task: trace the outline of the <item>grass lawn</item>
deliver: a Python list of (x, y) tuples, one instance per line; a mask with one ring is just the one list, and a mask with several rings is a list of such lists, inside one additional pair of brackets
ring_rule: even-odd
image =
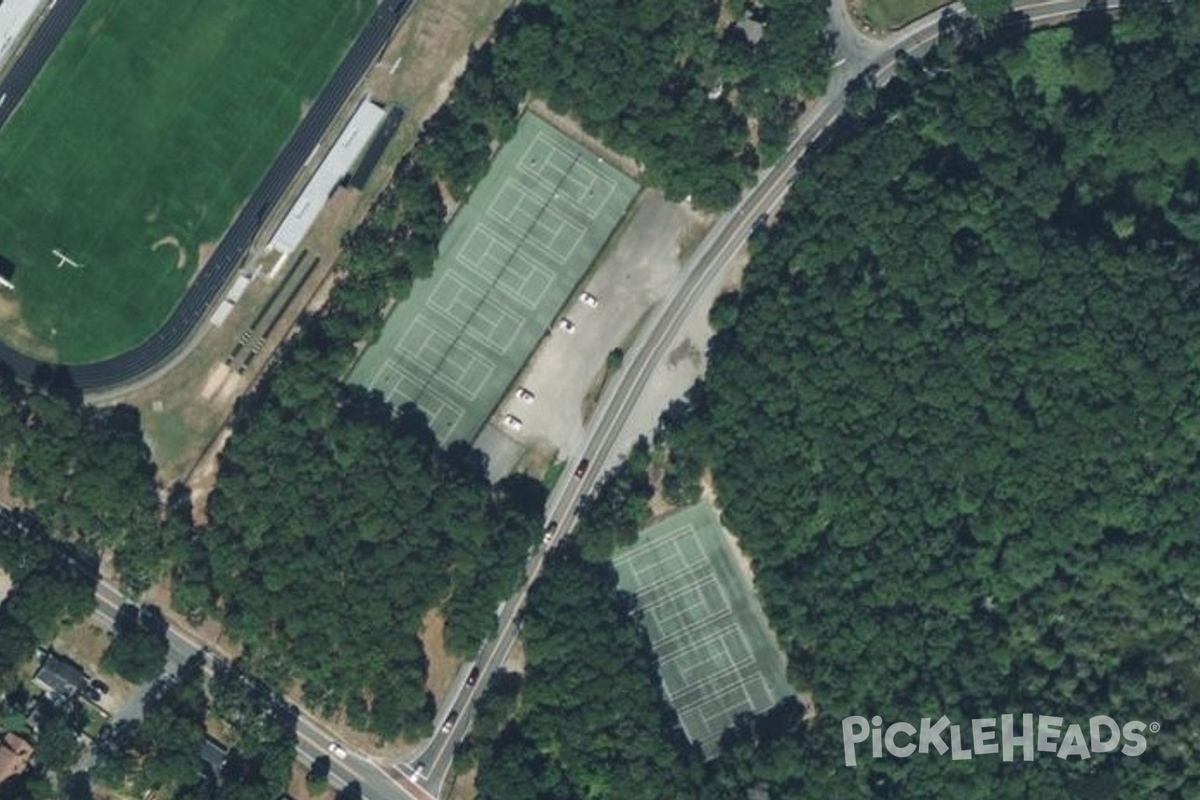
[(863, 15), (876, 30), (890, 30), (899, 28), (938, 8), (949, 4), (950, 0), (864, 0)]
[[(19, 109), (0, 134), (0, 256), (13, 264), (22, 326), (66, 363), (84, 363), (123, 352), (151, 335), (167, 317), (195, 273), (203, 251), (219, 239), (358, 32), (375, 9), (371, 0), (292, 0), (177, 0), (168, 4), (118, 0), (95, 0), (86, 5)], [(83, 265), (59, 267), (54, 248)]]
[(557, 460), (546, 469), (541, 479), (542, 484), (546, 487), (547, 491), (552, 491), (566, 469), (566, 462), (561, 460)]

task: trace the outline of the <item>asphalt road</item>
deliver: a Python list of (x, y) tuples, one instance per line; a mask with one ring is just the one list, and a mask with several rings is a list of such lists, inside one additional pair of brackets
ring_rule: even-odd
[[(209, 315), (210, 307), (220, 298), (258, 232), (263, 220), (270, 214), (367, 70), (371, 67), (411, 7), (413, 0), (385, 0), (364, 28), (233, 223), (164, 325), (145, 341), (129, 351), (104, 361), (66, 367), (78, 388), (93, 391), (120, 387), (147, 376), (182, 353)], [(0, 94), (9, 94), (0, 110), (0, 129), (20, 98), (27, 90), (85, 0), (59, 0), (0, 87)], [(28, 378), (42, 364), (0, 342), (0, 359), (10, 365), (19, 376)]]
[[(844, 7), (843, 0), (834, 0), (833, 25), (839, 36), (833, 73), (826, 94), (810, 105), (786, 154), (743, 196), (742, 200), (713, 227), (689, 259), (671, 293), (628, 351), (615, 386), (602, 398), (584, 438), (568, 463), (569, 471), (585, 457), (590, 461), (589, 472), (577, 480), (568, 472), (552, 492), (547, 504), (547, 520), (559, 523), (551, 547), (574, 528), (579, 503), (621, 456), (615, 450), (625, 425), (655, 370), (665, 363), (677, 337), (692, 314), (707, 312), (697, 304), (714, 282), (723, 276), (745, 245), (760, 215), (777, 211), (789, 189), (796, 165), (808, 148), (841, 113), (847, 83), (866, 68), (877, 65), (879, 82), (886, 82), (894, 69), (897, 50), (919, 55), (937, 40), (941, 10), (881, 39), (868, 38), (855, 29), (848, 14), (837, 12)], [(440, 792), (451, 765), (454, 745), (466, 735), (471, 721), (471, 706), (518, 636), (519, 615), (529, 589), (544, 564), (545, 552), (540, 550), (527, 564), (527, 581), (505, 605), (495, 638), (484, 645), (476, 662), (481, 672), (475, 687), (461, 685), (438, 715), (441, 721), (453, 708), (460, 716), (448, 734), (437, 731), (418, 758), (426, 764), (427, 774), (420, 782), (435, 793)], [(1015, 4), (1039, 26), (1057, 24), (1081, 10), (1082, 0), (1039, 0)]]
[[(431, 795), (409, 781), (399, 770), (382, 768), (374, 762), (349, 751), (344, 761), (329, 754), (329, 744), (336, 740), (315, 719), (300, 710), (297, 722), (297, 758), (307, 765), (318, 757), (330, 755), (331, 767), (331, 784), (339, 789), (354, 781), (362, 787), (364, 800), (390, 800), (396, 798), (407, 800), (430, 800)], [(203, 644), (178, 627), (172, 625), (168, 630), (168, 658), (165, 672), (169, 674), (197, 653), (205, 651), (210, 667), (213, 658)], [(122, 594), (116, 586), (102, 579), (96, 589), (97, 606), (92, 618), (108, 631), (112, 629), (117, 611), (122, 604), (136, 602)], [(116, 715), (114, 719), (129, 719), (141, 717), (142, 701), (150, 686), (146, 685), (138, 688)]]

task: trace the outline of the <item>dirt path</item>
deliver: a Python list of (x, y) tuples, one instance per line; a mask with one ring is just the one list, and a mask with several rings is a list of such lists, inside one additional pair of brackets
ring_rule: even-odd
[(438, 609), (432, 609), (423, 617), (420, 637), (428, 663), (426, 687), (432, 693), (440, 705), (451, 689), (456, 676), (463, 663), (462, 659), (452, 655), (447, 651), (444, 643), (445, 621)]

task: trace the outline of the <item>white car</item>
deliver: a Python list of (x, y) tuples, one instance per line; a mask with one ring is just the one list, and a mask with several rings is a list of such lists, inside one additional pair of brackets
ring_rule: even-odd
[(531, 403), (534, 401), (535, 397), (534, 393), (523, 387), (519, 387), (515, 393), (516, 397), (523, 402), (527, 403)]
[(523, 422), (518, 418), (510, 414), (504, 416), (504, 424), (509, 428), (515, 431), (520, 431), (523, 426)]
[(328, 747), (328, 751), (333, 755), (339, 759), (346, 759), (348, 755), (347, 751), (339, 742), (331, 742)]
[(584, 292), (579, 295), (579, 301), (590, 308), (598, 308), (598, 299), (593, 295), (587, 292)]
[(576, 329), (576, 325), (569, 319), (564, 317), (559, 320), (558, 325), (559, 329), (567, 333), (573, 333)]

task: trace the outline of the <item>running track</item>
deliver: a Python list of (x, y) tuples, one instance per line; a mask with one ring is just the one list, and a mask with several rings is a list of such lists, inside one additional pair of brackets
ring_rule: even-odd
[[(146, 376), (181, 350), (203, 321), (233, 275), (260, 228), (261, 222), (275, 207), (347, 99), (379, 55), (410, 8), (414, 0), (385, 0), (360, 34), (316, 100), (164, 325), (152, 336), (128, 352), (103, 361), (82, 365), (70, 365), (65, 368), (79, 389), (94, 391), (118, 387)], [(4, 125), (87, 0), (58, 0), (0, 85), (0, 96), (6, 96), (0, 111), (0, 129)], [(38, 367), (48, 366), (0, 342), (0, 361), (9, 364), (19, 377), (29, 378)]]

